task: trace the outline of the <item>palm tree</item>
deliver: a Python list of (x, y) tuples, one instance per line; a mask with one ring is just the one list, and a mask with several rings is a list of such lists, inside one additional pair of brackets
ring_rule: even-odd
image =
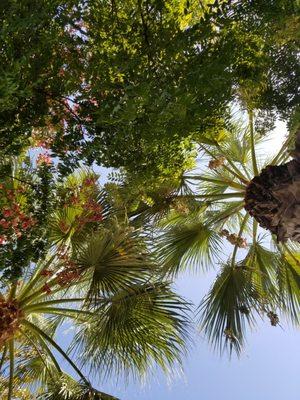
[[(209, 292), (199, 306), (200, 327), (213, 345), (221, 351), (229, 345), (230, 352), (234, 349), (239, 353), (243, 345), (246, 326), (253, 326), (258, 316), (267, 316), (274, 327), (279, 324), (278, 312), (282, 312), (296, 324), (300, 322), (299, 314), (300, 308), (299, 208), (297, 196), (299, 200), (299, 133), (293, 160), (288, 161), (291, 156), (290, 150), (295, 140), (295, 130), (290, 133), (277, 155), (270, 159), (259, 153), (260, 143), (266, 138), (255, 132), (253, 112), (249, 112), (246, 127), (244, 122), (231, 121), (225, 130), (204, 134), (199, 140), (199, 148), (204, 160), (208, 158), (208, 165), (185, 174), (180, 185), (169, 192), (166, 203), (173, 205), (167, 209), (168, 213), (156, 224), (157, 248), (166, 273), (175, 276), (181, 271), (187, 268), (210, 268), (218, 265), (218, 274)], [(147, 211), (149, 215), (157, 212), (153, 204)], [(258, 224), (269, 230), (264, 233)], [(227, 247), (232, 246), (229, 257)]]
[[(105, 192), (99, 188), (95, 174), (87, 171), (70, 175), (63, 183), (56, 186), (57, 203), (49, 219), (47, 250), (44, 256), (28, 263), (20, 279), (12, 281), (6, 280), (0, 291), (0, 345), (1, 399), (56, 399), (82, 400), (86, 399), (113, 400), (114, 397), (93, 388), (83, 369), (96, 378), (110, 377), (111, 373), (140, 376), (156, 364), (166, 372), (174, 362), (180, 362), (187, 333), (187, 303), (172, 291), (168, 282), (159, 278), (157, 261), (150, 252), (145, 239), (138, 230), (129, 225), (127, 220), (119, 221), (108, 203)], [(60, 328), (65, 321), (71, 321), (73, 328), (73, 341), (66, 350), (59, 340)], [(78, 380), (63, 371), (61, 365), (62, 360), (66, 361)], [(14, 175), (12, 184), (19, 185), (21, 180)], [(23, 202), (23, 213), (28, 204)], [(16, 195), (24, 196), (24, 191)], [(18, 202), (18, 198), (14, 196), (14, 202)]]

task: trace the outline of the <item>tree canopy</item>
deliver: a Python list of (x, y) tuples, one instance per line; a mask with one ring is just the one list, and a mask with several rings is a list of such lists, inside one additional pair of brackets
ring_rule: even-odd
[(2, 95), (0, 115), (3, 139), (1, 147), (5, 154), (17, 154), (26, 143), (26, 139), (44, 137), (51, 149), (62, 161), (61, 171), (66, 172), (83, 160), (89, 163), (96, 162), (105, 166), (124, 167), (131, 171), (156, 175), (180, 168), (191, 154), (194, 139), (209, 127), (216, 130), (227, 114), (229, 104), (237, 99), (268, 114), (277, 111), (287, 119), (296, 105), (299, 83), (298, 45), (299, 22), (297, 1), (275, 0), (270, 7), (270, 1), (202, 1), (167, 0), (85, 1), (80, 0), (56, 1), (6, 0), (1, 3), (1, 85)]

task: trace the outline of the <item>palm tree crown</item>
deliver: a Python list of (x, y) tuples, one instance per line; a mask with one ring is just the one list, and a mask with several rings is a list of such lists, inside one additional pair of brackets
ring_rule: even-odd
[[(172, 206), (156, 226), (158, 238), (157, 247), (166, 273), (173, 276), (183, 269), (195, 267), (209, 268), (220, 264), (219, 272), (209, 292), (199, 306), (200, 325), (211, 343), (221, 350), (227, 345), (239, 353), (243, 345), (246, 326), (254, 324), (257, 316), (267, 316), (274, 327), (279, 324), (278, 312), (283, 312), (295, 323), (299, 323), (300, 292), (299, 277), (300, 273), (298, 235), (298, 211), (296, 187), (299, 178), (299, 168), (298, 157), (284, 165), (290, 156), (289, 149), (293, 146), (295, 139), (294, 130), (288, 137), (277, 155), (269, 161), (265, 156), (264, 162), (257, 154), (262, 138), (254, 129), (254, 114), (249, 112), (247, 126), (239, 122), (229, 122), (228, 131), (221, 131), (217, 141), (215, 133), (200, 138), (199, 148), (204, 157), (209, 159), (208, 166), (199, 172), (185, 173), (178, 188), (168, 193), (169, 202)], [(228, 258), (224, 248), (224, 243), (233, 247)], [(269, 233), (261, 230), (257, 224), (269, 229)], [(155, 212), (155, 206), (151, 206), (147, 213)], [(300, 149), (296, 144), (296, 153)]]

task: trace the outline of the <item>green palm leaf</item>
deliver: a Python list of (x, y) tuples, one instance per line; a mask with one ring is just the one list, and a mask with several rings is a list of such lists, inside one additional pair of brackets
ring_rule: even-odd
[(177, 224), (169, 229), (160, 236), (158, 245), (159, 249), (159, 256), (163, 264), (163, 267), (166, 272), (172, 274), (176, 274), (181, 270), (189, 268), (209, 268), (218, 259), (217, 255), (221, 250), (221, 239), (214, 229), (200, 222), (194, 222), (188, 221), (181, 224), (182, 225)]
[(280, 293), (281, 303), (285, 312), (290, 318), (292, 322), (298, 325), (300, 322), (300, 259), (299, 252), (288, 252), (283, 250), (278, 265), (276, 273), (277, 273), (277, 278), (279, 293)]
[(80, 351), (80, 357), (84, 364), (91, 365), (91, 371), (99, 377), (99, 373), (109, 376), (112, 372), (127, 375), (131, 374), (139, 376), (144, 374), (147, 368), (155, 362), (167, 372), (173, 362), (179, 362), (184, 351), (184, 340), (188, 337), (187, 330), (187, 303), (171, 291), (167, 284), (145, 284), (143, 285), (134, 285), (111, 296), (107, 300), (102, 306), (98, 307), (94, 317), (79, 330), (71, 347), (74, 351)]
[(83, 226), (79, 226), (78, 219), (81, 214), (80, 210), (72, 207), (68, 207), (56, 212), (52, 217), (50, 224), (51, 229), (50, 238), (54, 244), (58, 245), (61, 244), (73, 244), (80, 243), (85, 238), (87, 234), (87, 230), (88, 226), (83, 229), (82, 230)]
[(220, 204), (216, 207), (213, 206), (209, 208), (203, 217), (207, 225), (212, 226), (218, 230), (222, 229), (225, 225), (229, 229), (238, 231), (242, 216), (242, 210), (244, 205), (242, 201), (231, 201), (226, 203)]
[(243, 262), (247, 267), (251, 273), (251, 277), (253, 284), (260, 288), (261, 292), (261, 298), (263, 298), (270, 303), (274, 303), (278, 302), (279, 298), (278, 291), (276, 283), (276, 270), (278, 263), (279, 259), (277, 253), (267, 249), (258, 242), (254, 242), (250, 247), (247, 255)]
[(57, 375), (55, 380), (49, 380), (47, 392), (38, 396), (38, 400), (118, 400), (117, 398), (104, 393), (97, 390), (89, 386), (84, 383), (78, 382), (66, 374)]
[(241, 266), (236, 266), (232, 267), (231, 263), (225, 265), (216, 279), (210, 291), (201, 304), (199, 309), (201, 330), (206, 334), (210, 343), (221, 351), (229, 344), (230, 353), (233, 349), (239, 354), (243, 345), (246, 326), (253, 325), (255, 321), (253, 312), (258, 310), (259, 306), (259, 292), (257, 288), (251, 281), (251, 277), (249, 271)]
[(155, 265), (143, 239), (139, 236), (139, 232), (124, 225), (122, 226), (112, 220), (110, 230), (104, 228), (90, 237), (77, 253), (76, 257), (76, 261), (80, 268), (90, 274), (91, 278), (91, 283), (88, 292), (88, 298), (91, 299), (102, 294), (109, 294), (114, 293), (120, 289), (125, 289), (135, 283), (136, 284), (140, 283), (155, 272)]

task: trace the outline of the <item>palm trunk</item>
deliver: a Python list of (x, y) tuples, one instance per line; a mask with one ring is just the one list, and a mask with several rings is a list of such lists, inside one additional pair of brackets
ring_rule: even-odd
[(294, 153), (294, 159), (285, 164), (278, 166), (270, 165), (263, 169), (260, 175), (253, 178), (246, 191), (245, 202), (245, 208), (258, 222), (262, 227), (267, 229), (277, 236), (278, 242), (284, 242), (290, 239), (300, 243), (300, 131), (298, 131), (296, 142), (296, 147)]

